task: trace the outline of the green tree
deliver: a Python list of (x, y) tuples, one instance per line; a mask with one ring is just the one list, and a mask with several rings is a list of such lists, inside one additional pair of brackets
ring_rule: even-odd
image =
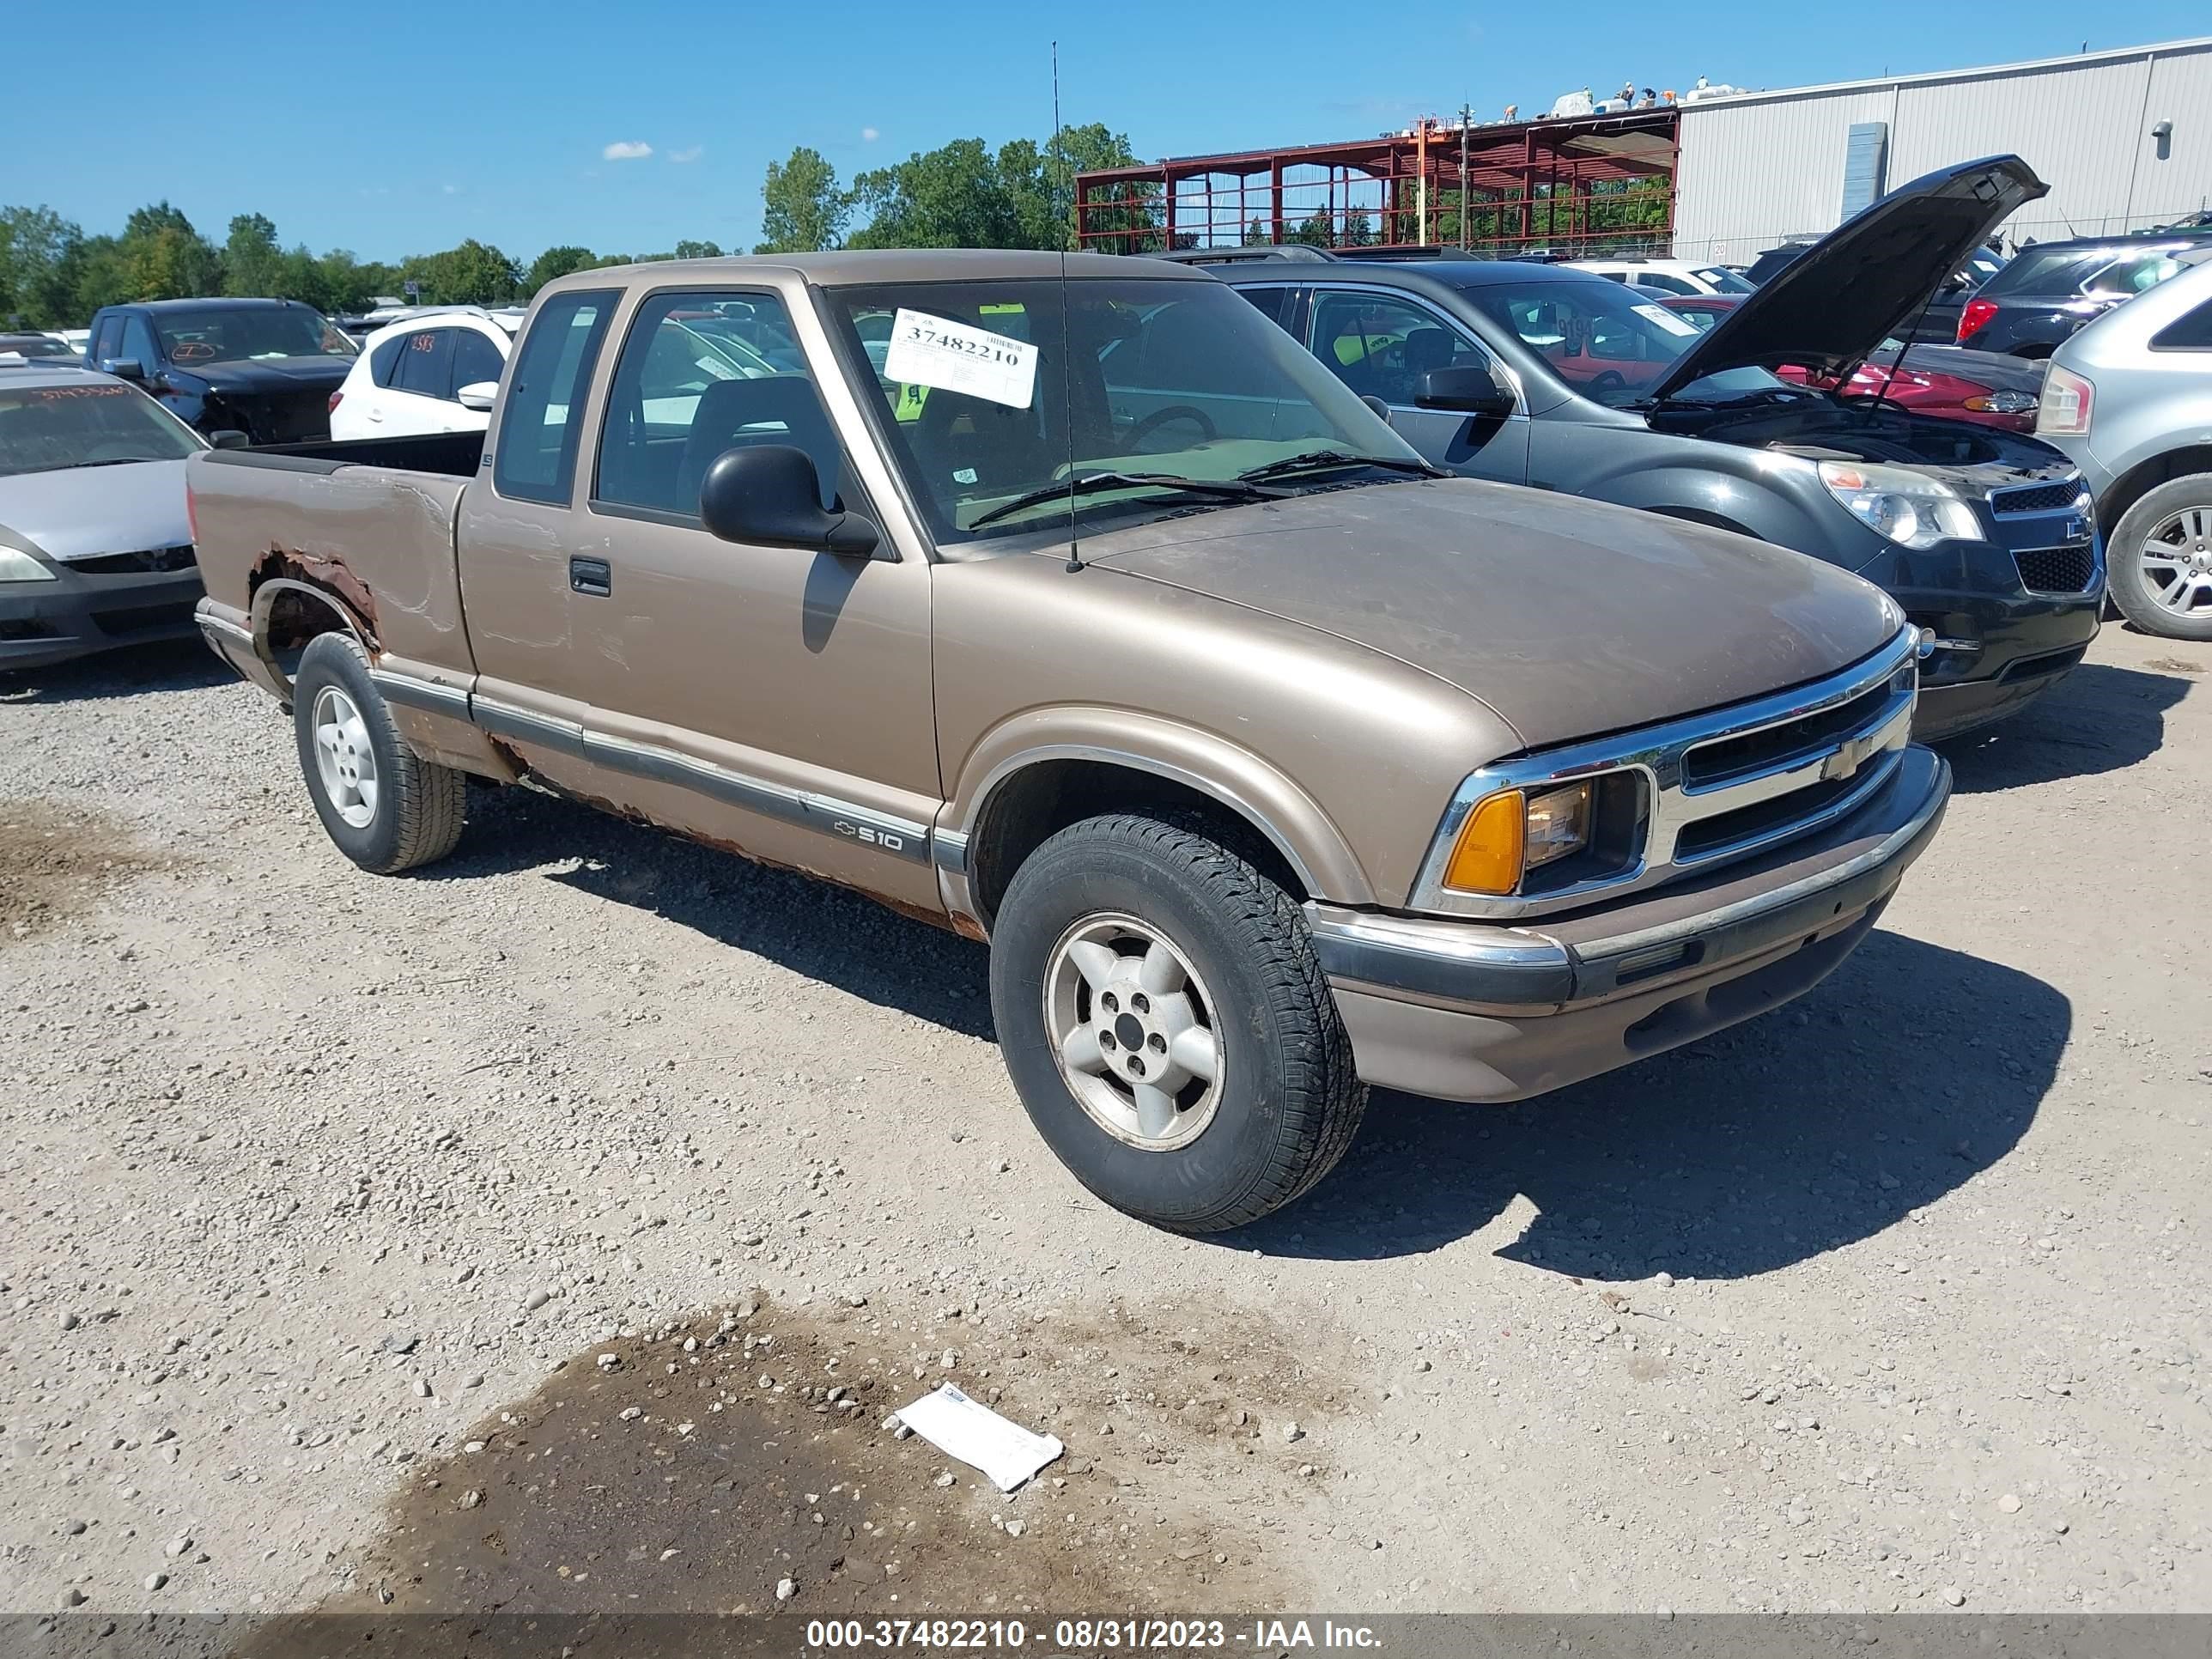
[(1346, 210), (1338, 238), (1337, 246), (1350, 247), (1364, 247), (1376, 246), (1377, 240), (1373, 224), (1367, 211), (1360, 207)]
[(0, 208), (0, 318), (13, 318), (28, 326), (71, 326), (82, 319), (76, 314), (73, 289), (84, 239), (79, 226), (64, 220), (49, 207)]
[(533, 295), (549, 282), (576, 271), (592, 268), (600, 262), (588, 248), (574, 245), (560, 245), (544, 250), (534, 260), (522, 277), (520, 292), (526, 299)]
[(121, 240), (121, 261), (128, 299), (145, 300), (216, 295), (222, 291), (222, 255), (199, 234), (185, 215), (165, 200), (135, 210), (127, 218)]
[(231, 220), (223, 252), (224, 292), (232, 295), (280, 297), (284, 256), (278, 242), (276, 228), (270, 219), (258, 212), (236, 216)]
[(769, 162), (763, 188), (763, 240), (754, 246), (757, 254), (822, 251), (842, 246), (853, 207), (852, 197), (841, 187), (835, 167), (817, 150), (803, 146), (795, 148), (783, 162)]
[(678, 240), (673, 251), (672, 258), (681, 260), (723, 258), (723, 249), (714, 240)]
[(403, 266), (404, 279), (414, 279), (420, 286), (422, 301), (432, 304), (472, 304), (489, 307), (510, 303), (515, 297), (521, 274), (513, 261), (495, 247), (471, 238), (452, 250), (409, 259)]
[(1334, 236), (1330, 217), (1325, 210), (1316, 210), (1288, 234), (1287, 240), (1318, 247), (1328, 247), (1334, 245)]

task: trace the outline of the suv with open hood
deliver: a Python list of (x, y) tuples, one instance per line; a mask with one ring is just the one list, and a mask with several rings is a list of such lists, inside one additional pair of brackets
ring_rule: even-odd
[(2075, 466), (2057, 450), (2023, 435), (1913, 414), (1893, 403), (1790, 383), (1772, 371), (1793, 364), (1839, 383), (1906, 321), (1997, 222), (2047, 189), (2016, 156), (1962, 164), (1905, 185), (1811, 246), (1705, 332), (1632, 289), (1582, 270), (1515, 261), (1239, 262), (1218, 272), (1375, 406), (1431, 461), (1459, 472), (1614, 501), (1760, 538), (1852, 570), (1890, 591), (1921, 631), (1925, 652), (1918, 733), (1947, 737), (2013, 713), (2078, 663), (2097, 629), (2106, 575), (2087, 496)]

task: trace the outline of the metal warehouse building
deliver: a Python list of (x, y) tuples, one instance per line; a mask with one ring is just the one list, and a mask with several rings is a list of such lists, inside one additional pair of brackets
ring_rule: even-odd
[(2052, 188), (2003, 228), (2008, 242), (2113, 233), (2166, 223), (2212, 205), (2212, 36), (2034, 62), (1729, 96), (1687, 103), (1682, 109), (1673, 246), (1678, 257), (1740, 263), (1784, 238), (1824, 232), (1888, 189), (1941, 167), (1996, 153), (2019, 153)]

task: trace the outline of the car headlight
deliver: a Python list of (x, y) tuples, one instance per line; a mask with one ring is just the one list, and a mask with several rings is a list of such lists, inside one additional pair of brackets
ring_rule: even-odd
[(1888, 540), (1910, 548), (1926, 548), (1945, 539), (1982, 540), (1984, 536), (1979, 521), (1969, 503), (1942, 481), (1905, 468), (1855, 462), (1822, 461), (1818, 465), (1820, 477), (1832, 496), (1850, 513)]
[(1528, 872), (1588, 848), (1591, 840), (1593, 785), (1588, 781), (1540, 791), (1507, 789), (1486, 797), (1471, 810), (1460, 831), (1444, 872), (1444, 886), (1459, 891), (1496, 896), (1515, 892)]
[(23, 582), (56, 580), (56, 572), (23, 550), (0, 544), (0, 582)]
[(2039, 401), (2034, 395), (2014, 390), (2007, 390), (1967, 398), (1962, 406), (1972, 411), (2012, 416), (2027, 415), (2036, 410)]

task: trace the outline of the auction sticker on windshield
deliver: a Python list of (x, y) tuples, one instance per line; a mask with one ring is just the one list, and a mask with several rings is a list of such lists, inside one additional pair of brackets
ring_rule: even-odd
[(1684, 336), (1695, 335), (1699, 331), (1695, 325), (1659, 306), (1638, 304), (1632, 307), (1636, 313), (1669, 333)]
[(901, 308), (896, 313), (883, 373), (893, 381), (943, 389), (1022, 410), (1031, 406), (1036, 373), (1038, 349), (1030, 343), (924, 313)]

